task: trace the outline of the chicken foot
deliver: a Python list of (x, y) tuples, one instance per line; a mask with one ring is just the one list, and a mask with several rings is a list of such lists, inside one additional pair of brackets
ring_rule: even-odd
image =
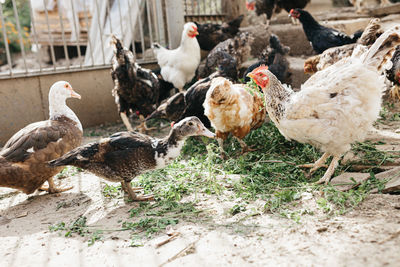
[(340, 161), (340, 156), (333, 156), (332, 160), (327, 170), (322, 178), (316, 182), (316, 184), (320, 184), (324, 183), (327, 185), (331, 179), (332, 176), (334, 172), (338, 165), (339, 159)]
[(146, 124), (146, 121), (143, 115), (140, 114), (139, 116), (139, 120), (141, 121), (140, 125), (137, 126), (137, 129), (139, 129), (139, 132), (144, 133), (145, 133), (149, 131), (155, 130), (156, 128), (154, 127), (148, 128)]
[[(154, 200), (154, 196), (150, 194), (151, 195), (137, 195), (136, 193), (142, 189), (140, 188), (132, 188), (129, 182), (123, 181), (122, 180), (121, 185), (123, 190), (128, 193), (132, 201), (150, 201)], [(138, 189), (140, 190), (137, 190)]]
[(331, 155), (326, 152), (315, 162), (315, 163), (299, 165), (296, 167), (305, 168), (311, 168), (310, 171), (310, 173), (312, 173), (319, 169), (319, 168), (324, 167), (329, 167), (325, 164), (324, 164), (329, 156)]
[(247, 145), (243, 140), (235, 136), (233, 137), (240, 143), (242, 150), (242, 154), (245, 154), (252, 151), (256, 151), (257, 149), (252, 148)]
[(54, 182), (53, 177), (52, 177), (47, 180), (49, 186), (47, 187), (43, 187), (43, 186), (38, 189), (42, 191), (46, 191), (50, 194), (59, 193), (67, 191), (72, 189), (73, 187), (73, 186), (65, 188), (58, 188), (56, 187)]

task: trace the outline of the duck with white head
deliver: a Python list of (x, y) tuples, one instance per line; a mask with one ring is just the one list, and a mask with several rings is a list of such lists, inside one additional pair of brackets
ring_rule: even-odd
[[(49, 93), (49, 120), (41, 121), (30, 124), (20, 130), (10, 138), (0, 152), (0, 186), (18, 189), (27, 194), (32, 194), (36, 189), (40, 189), (53, 193), (63, 192), (72, 188), (56, 188), (52, 177), (64, 168), (62, 167), (49, 167), (46, 162), (59, 157), (81, 144), (83, 131), (81, 123), (76, 115), (66, 104), (66, 99), (71, 97), (80, 99), (82, 97), (74, 91), (69, 83), (65, 81), (58, 81), (51, 86)], [(48, 187), (41, 187), (45, 181), (48, 181)]]

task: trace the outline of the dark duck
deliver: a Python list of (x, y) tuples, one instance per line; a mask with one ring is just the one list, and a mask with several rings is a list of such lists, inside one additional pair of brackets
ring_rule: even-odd
[(213, 138), (214, 134), (204, 127), (200, 120), (196, 117), (188, 117), (173, 125), (169, 135), (162, 139), (154, 138), (147, 135), (136, 132), (120, 132), (112, 135), (97, 142), (92, 143), (76, 148), (58, 159), (49, 162), (49, 166), (57, 166), (72, 165), (89, 171), (107, 180), (114, 182), (121, 182), (122, 189), (127, 192), (133, 201), (144, 201), (153, 200), (153, 195), (138, 195), (137, 193), (142, 188), (132, 188), (130, 184), (131, 180), (137, 176), (147, 171), (162, 168), (166, 166), (173, 160), (178, 157), (187, 137), (201, 135)]

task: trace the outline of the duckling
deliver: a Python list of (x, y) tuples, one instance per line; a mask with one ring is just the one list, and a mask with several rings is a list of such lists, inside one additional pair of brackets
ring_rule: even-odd
[(214, 133), (210, 132), (197, 117), (188, 117), (173, 125), (169, 135), (162, 139), (154, 138), (147, 135), (135, 132), (120, 132), (112, 135), (97, 142), (92, 143), (76, 148), (60, 158), (49, 162), (49, 166), (55, 166), (72, 165), (89, 171), (107, 180), (114, 182), (121, 182), (122, 189), (129, 194), (130, 198), (134, 201), (145, 201), (154, 200), (153, 195), (139, 195), (135, 194), (142, 188), (132, 188), (130, 184), (131, 180), (137, 176), (147, 171), (162, 168), (166, 166), (179, 155), (182, 148), (187, 137), (192, 136), (202, 135), (207, 137), (214, 138)]

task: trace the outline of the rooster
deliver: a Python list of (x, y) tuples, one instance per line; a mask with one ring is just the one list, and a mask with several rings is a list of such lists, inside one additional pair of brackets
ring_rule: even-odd
[(252, 130), (260, 127), (264, 122), (266, 115), (262, 95), (256, 90), (251, 92), (242, 84), (234, 84), (221, 76), (212, 80), (210, 88), (207, 92), (203, 106), (205, 115), (207, 116), (216, 132), (216, 137), (218, 141), (222, 158), (226, 159), (226, 155), (223, 147), (223, 143), (230, 133), (237, 139), (241, 146), (243, 154), (251, 150), (242, 139)]
[(314, 50), (319, 54), (325, 51), (326, 49), (347, 44), (355, 43), (362, 33), (362, 31), (357, 31), (353, 36), (349, 36), (332, 28), (325, 27), (319, 24), (311, 15), (311, 14), (304, 10), (296, 8), (291, 10), (289, 15), (294, 18), (299, 19), (303, 26), (303, 29)]
[(284, 9), (289, 13), (291, 9), (298, 8), (303, 8), (311, 1), (309, 0), (247, 0), (246, 3), (246, 8), (249, 10), (255, 10), (255, 11), (258, 17), (262, 14), (266, 14), (267, 21), (266, 25), (268, 28), (273, 13), (279, 13), (281, 9)]
[(161, 74), (163, 79), (173, 84), (177, 88), (182, 91), (185, 84), (193, 79), (196, 70), (200, 63), (200, 47), (196, 37), (200, 33), (198, 33), (196, 24), (189, 22), (184, 25), (184, 28), (182, 34), (180, 46), (178, 48), (171, 50), (165, 48), (156, 43), (153, 44), (153, 50), (156, 56), (158, 63), (161, 68)]
[(238, 33), (241, 22), (243, 21), (244, 15), (242, 15), (232, 20), (222, 24), (206, 23), (201, 24), (194, 22), (198, 28), (199, 35), (196, 37), (199, 43), (201, 49), (209, 51), (213, 49), (217, 45), (221, 42), (234, 37)]
[(302, 85), (300, 92), (295, 92), (291, 89), (282, 85), (272, 73), (264, 66), (258, 68), (248, 75), (264, 90), (267, 111), (271, 119), (286, 138), (313, 145), (325, 152), (314, 164), (306, 164), (301, 167), (310, 167), (312, 172), (323, 166), (326, 160), (331, 156), (333, 157), (328, 169), (318, 183), (328, 183), (334, 172), (342, 155), (350, 149), (352, 143), (364, 140), (373, 123), (378, 117), (381, 105), (382, 93), (385, 87), (384, 78), (381, 74), (384, 68), (387, 67), (396, 45), (400, 43), (400, 27), (396, 26), (384, 32), (366, 52), (356, 49), (351, 58), (346, 58), (323, 70), (316, 73)]
[(382, 27), (381, 29), (380, 19), (374, 17), (369, 23), (365, 29), (363, 33), (356, 43), (352, 44), (349, 44), (337, 47), (333, 47), (326, 50), (321, 54), (311, 57), (306, 60), (304, 64), (304, 72), (308, 74), (312, 74), (329, 66), (346, 57), (350, 57), (356, 47), (360, 44), (368, 47), (372, 45), (376, 40), (383, 32)]
[(141, 125), (137, 127), (143, 132), (148, 130), (144, 118), (153, 112), (162, 100), (169, 95), (169, 91), (173, 89), (173, 85), (158, 78), (158, 76), (150, 70), (141, 67), (136, 63), (132, 52), (129, 50), (123, 47), (121, 41), (114, 36), (112, 36), (112, 43), (114, 51), (114, 55), (112, 63), (112, 68), (111, 75), (114, 82), (114, 88), (112, 92), (122, 120), (126, 127), (130, 131), (134, 130), (129, 120), (129, 116), (133, 111), (138, 115), (141, 121)]

